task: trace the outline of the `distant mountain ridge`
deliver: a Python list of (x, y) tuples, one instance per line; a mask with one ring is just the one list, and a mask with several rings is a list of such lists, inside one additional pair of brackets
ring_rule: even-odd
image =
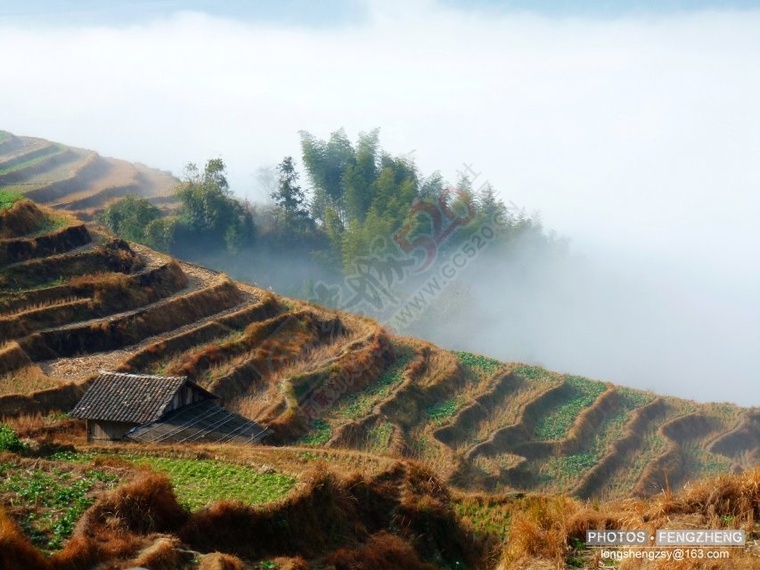
[(167, 172), (113, 158), (102, 157), (95, 151), (72, 147), (38, 138), (25, 136), (19, 136), (0, 130), (0, 189), (21, 193), (35, 202), (71, 212), (83, 219), (92, 219), (95, 212), (103, 208), (113, 201), (128, 194), (134, 194), (145, 197), (158, 206), (173, 203), (172, 190), (180, 181)]

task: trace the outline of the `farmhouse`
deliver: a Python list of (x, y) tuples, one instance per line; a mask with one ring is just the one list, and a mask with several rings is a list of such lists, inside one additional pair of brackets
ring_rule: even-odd
[(169, 377), (111, 372), (101, 372), (71, 413), (73, 417), (87, 420), (87, 431), (88, 441), (101, 442), (113, 442), (127, 440), (158, 443), (211, 442), (258, 442), (265, 436), (267, 430), (258, 424), (223, 408), (218, 401), (218, 397), (205, 390), (185, 377)]

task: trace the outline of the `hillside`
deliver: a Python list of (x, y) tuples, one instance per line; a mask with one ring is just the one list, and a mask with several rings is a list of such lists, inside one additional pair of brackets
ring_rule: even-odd
[[(372, 548), (404, 556), (422, 569), (424, 560), (442, 567), (491, 567), (513, 555), (499, 547), (511, 515), (533, 501), (555, 501), (521, 493), (538, 492), (604, 500), (652, 496), (700, 478), (751, 469), (758, 460), (758, 411), (727, 404), (699, 404), (516, 363), (505, 363), (469, 353), (445, 351), (425, 341), (395, 336), (372, 320), (292, 300), (113, 237), (71, 215), (90, 217), (94, 209), (126, 188), (109, 193), (96, 176), (86, 192), (49, 182), (52, 210), (6, 191), (13, 178), (2, 179), (5, 186), (0, 230), (0, 414), (22, 435), (55, 453), (46, 460), (0, 455), (0, 468), (9, 482), (25, 471), (60, 477), (62, 465), (71, 478), (96, 473), (83, 495), (119, 502), (125, 493), (146, 494), (145, 509), (159, 509), (156, 524), (145, 530), (126, 513), (122, 522), (140, 539), (96, 548), (80, 537), (107, 535), (106, 507), (97, 502), (74, 532), (82, 507), (67, 529), (80, 541), (55, 542), (53, 530), (20, 524), (37, 545), (58, 553), (54, 568), (78, 567), (115, 557), (126, 561), (157, 541), (154, 532), (176, 533), (162, 552), (177, 553), (180, 542), (204, 553), (222, 549), (250, 561), (289, 556), (291, 567), (332, 556), (349, 568), (351, 556), (368, 556)], [(255, 448), (130, 446), (124, 451), (87, 446), (82, 424), (64, 417), (101, 369), (165, 375), (185, 375), (221, 398), (226, 407), (271, 428), (267, 445)], [(236, 504), (198, 511), (214, 499), (243, 500), (240, 496), (213, 495), (201, 501), (192, 490), (177, 504), (157, 498), (168, 483), (142, 475), (144, 462), (170, 473), (177, 491), (185, 458), (254, 467), (266, 481), (276, 476), (283, 487), (263, 502), (281, 498), (261, 512)], [(6, 135), (0, 142), (3, 177), (15, 172), (14, 189), (52, 165), (62, 150), (42, 141)], [(243, 534), (228, 538), (213, 529), (218, 520), (240, 520), (254, 528), (306, 528), (315, 536), (331, 508), (343, 513), (349, 504), (357, 505), (343, 527), (332, 529), (322, 545), (308, 547), (293, 531), (265, 539)], [(13, 519), (25, 521), (29, 513), (10, 499), (2, 503)], [(603, 524), (619, 527), (630, 513)], [(133, 487), (101, 494), (122, 482)], [(0, 511), (0, 526), (14, 527)], [(576, 528), (557, 539), (563, 545)], [(354, 549), (340, 553), (343, 543)]]
[(0, 244), (0, 284), (5, 288), (0, 317), (0, 411), (4, 414), (67, 411), (100, 369), (167, 375), (184, 375), (222, 398), (227, 407), (270, 427), (272, 444), (344, 448), (415, 459), (428, 464), (451, 484), (473, 490), (531, 490), (568, 493), (582, 497), (656, 493), (668, 484), (675, 489), (691, 478), (750, 467), (757, 458), (757, 412), (726, 404), (703, 405), (514, 363), (503, 363), (472, 354), (448, 352), (416, 339), (395, 337), (373, 321), (279, 296), (86, 228), (79, 220), (20, 200), (3, 213), (4, 238)]
[(137, 194), (147, 198), (157, 205), (172, 204), (171, 190), (179, 182), (171, 174), (144, 166), (117, 159), (103, 157), (93, 151), (72, 147), (38, 138), (14, 135), (5, 131), (0, 131), (0, 188), (7, 191), (21, 193), (38, 203), (69, 211), (84, 219), (91, 219), (94, 212), (106, 206), (109, 202), (129, 194)]

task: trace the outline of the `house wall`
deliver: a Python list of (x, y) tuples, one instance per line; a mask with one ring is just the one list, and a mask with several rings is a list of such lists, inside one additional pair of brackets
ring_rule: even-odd
[(208, 395), (198, 391), (187, 385), (184, 385), (174, 396), (166, 412), (172, 411), (184, 406), (196, 403), (197, 402), (208, 399)]
[(87, 433), (88, 441), (99, 442), (109, 442), (120, 441), (127, 431), (139, 424), (131, 423), (107, 421), (103, 421), (87, 420)]

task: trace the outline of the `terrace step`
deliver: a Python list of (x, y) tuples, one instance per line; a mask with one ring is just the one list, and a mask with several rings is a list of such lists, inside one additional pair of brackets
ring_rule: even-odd
[(452, 448), (456, 448), (472, 439), (473, 433), (494, 411), (502, 406), (520, 387), (524, 385), (524, 381), (518, 375), (511, 372), (497, 371), (490, 379), (483, 393), (479, 395), (469, 404), (460, 410), (450, 424), (438, 428), (433, 431), (433, 437), (442, 443)]
[(668, 405), (663, 398), (656, 398), (651, 402), (634, 410), (624, 427), (623, 436), (617, 441), (613, 443), (609, 452), (588, 472), (574, 489), (573, 494), (583, 498), (602, 494), (613, 486), (616, 476), (629, 468), (631, 456), (640, 450), (642, 442), (647, 433), (655, 432), (661, 420), (668, 412)]
[(16, 137), (11, 135), (11, 142), (0, 150), (0, 172), (12, 170), (15, 166), (57, 150), (57, 146), (49, 141), (43, 139), (28, 137)]
[(101, 158), (101, 165), (96, 175), (91, 178), (86, 186), (82, 186), (78, 192), (70, 193), (50, 203), (52, 207), (74, 211), (89, 208), (96, 206), (104, 207), (110, 199), (131, 193), (138, 194), (141, 186), (138, 172), (134, 165), (125, 161)]
[(56, 328), (40, 331), (21, 340), (20, 344), (34, 362), (89, 353), (110, 351), (139, 343), (146, 338), (171, 331), (240, 304), (242, 300), (242, 294), (229, 279), (220, 279), (218, 283), (200, 289), (173, 296), (139, 309), (118, 314), (105, 319), (98, 319)]
[(26, 197), (40, 203), (48, 204), (53, 203), (69, 194), (77, 192), (106, 171), (108, 167), (107, 162), (95, 152), (82, 149), (72, 149), (74, 158), (71, 162), (60, 165), (58, 167), (32, 177), (17, 187), (24, 192)]
[(647, 495), (681, 483), (685, 475), (684, 466), (686, 459), (683, 443), (702, 439), (716, 432), (722, 427), (717, 418), (711, 417), (698, 412), (693, 412), (673, 419), (662, 424), (658, 430), (658, 434), (668, 442), (667, 449), (646, 466), (635, 486), (633, 492), (638, 495)]
[[(394, 453), (405, 456), (414, 456), (419, 453), (418, 439), (420, 430), (428, 420), (426, 410), (439, 401), (446, 400), (463, 388), (465, 376), (458, 359), (455, 355), (428, 345), (416, 349), (403, 369), (401, 381), (391, 387), (387, 394), (379, 394), (367, 412), (347, 422), (338, 420), (335, 414), (327, 414), (334, 428), (333, 435), (326, 445), (333, 446), (346, 446), (364, 450), (371, 441), (370, 434), (381, 425), (392, 424), (391, 442)], [(450, 449), (437, 442), (432, 443), (440, 447), (436, 453), (450, 456)], [(388, 366), (393, 367), (402, 365), (397, 361)], [(362, 392), (357, 392), (354, 398), (360, 397)], [(368, 388), (374, 388), (371, 383)]]
[(20, 138), (6, 131), (0, 131), (0, 157), (10, 154), (23, 145), (23, 143)]
[(465, 459), (470, 460), (480, 455), (491, 455), (497, 453), (512, 452), (524, 447), (528, 443), (533, 442), (533, 435), (537, 421), (551, 409), (562, 404), (572, 392), (570, 385), (564, 380), (558, 384), (547, 388), (524, 406), (517, 422), (494, 431), (488, 439), (469, 448), (464, 454)]
[(743, 468), (751, 468), (760, 457), (760, 414), (751, 410), (746, 410), (742, 416), (738, 424), (732, 429), (716, 437), (708, 444), (707, 449), (710, 453), (718, 454), (737, 462), (741, 462)]
[(155, 365), (158, 361), (173, 357), (196, 346), (214, 341), (230, 334), (235, 330), (239, 330), (252, 323), (263, 321), (276, 315), (280, 311), (280, 307), (273, 295), (266, 295), (262, 293), (262, 299), (247, 299), (242, 308), (236, 307), (227, 311), (217, 314), (202, 322), (178, 329), (140, 348), (120, 367), (119, 371), (125, 372), (141, 370), (146, 370)]
[(52, 255), (42, 259), (34, 259), (6, 266), (0, 270), (0, 286), (19, 289), (26, 289), (48, 283), (55, 280), (107, 271), (125, 273), (130, 273), (142, 268), (143, 263), (126, 242), (116, 239), (105, 241), (95, 240), (62, 254)]
[[(135, 309), (149, 302), (155, 302), (176, 293), (186, 285), (187, 280), (178, 265), (172, 261), (161, 266), (149, 268), (139, 273), (127, 276), (121, 275), (102, 276), (97, 283), (83, 284), (77, 288), (72, 287), (72, 292), (76, 295), (61, 302), (54, 302), (48, 305), (30, 310), (22, 311), (0, 318), (0, 339), (19, 338), (40, 330), (57, 326), (63, 323), (74, 323), (105, 316), (119, 309)], [(128, 296), (124, 291), (132, 292)]]
[(14, 165), (4, 168), (0, 167), (0, 184), (4, 185), (8, 185), (22, 181), (29, 177), (48, 170), (73, 159), (74, 153), (69, 149), (60, 145), (51, 145), (51, 148), (46, 148), (38, 153), (32, 153), (34, 158), (27, 158), (25, 162), (15, 162)]
[(69, 252), (91, 242), (91, 236), (84, 224), (73, 224), (45, 234), (33, 237), (24, 237), (4, 240), (0, 240), (0, 267), (49, 256)]
[(38, 203), (44, 203), (44, 190), (47, 186), (66, 181), (77, 170), (84, 167), (87, 162), (90, 155), (96, 156), (95, 153), (81, 149), (70, 148), (70, 152), (53, 166), (43, 171), (32, 174), (23, 180), (10, 185), (6, 187), (7, 190), (24, 194), (26, 198), (31, 199)]

